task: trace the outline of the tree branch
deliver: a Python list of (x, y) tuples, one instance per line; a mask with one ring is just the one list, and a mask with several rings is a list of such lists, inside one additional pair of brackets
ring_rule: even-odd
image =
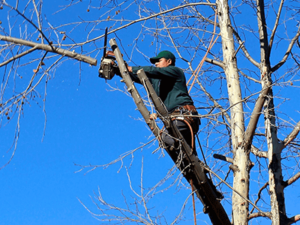
[(38, 49), (48, 51), (46, 52), (51, 52), (65, 56), (75, 59), (79, 61), (85, 62), (95, 66), (97, 65), (97, 60), (93, 58), (80, 54), (76, 53), (73, 51), (71, 51), (59, 48), (52, 46), (29, 41), (12, 37), (0, 35), (0, 40), (14, 43), (19, 45), (23, 45), (32, 47)]
[[(197, 82), (202, 90), (207, 96), (214, 104), (215, 107), (220, 109), (225, 115), (225, 116), (230, 124), (230, 118), (229, 116), (216, 100), (209, 94), (200, 81), (196, 77), (197, 81)], [(176, 50), (176, 51), (180, 58), (186, 61), (187, 61), (188, 64), (190, 69), (194, 75), (194, 71), (192, 67), (191, 62), (188, 61), (183, 58), (175, 43), (171, 34), (169, 31), (165, 22), (164, 19), (162, 20), (165, 28), (172, 43)], [(205, 61), (219, 66), (224, 69), (224, 65), (222, 62), (210, 59), (207, 57), (206, 56)]]
[[(240, 46), (248, 60), (252, 63), (257, 67), (259, 67), (259, 63), (251, 57), (246, 48), (244, 44), (243, 45), (244, 41), (242, 41), (237, 31), (231, 26), (233, 33), (237, 39), (240, 45)], [(206, 58), (205, 61), (213, 64), (219, 66), (224, 69), (224, 64), (222, 62), (213, 60), (214, 59)], [(198, 12), (199, 11), (194, 10), (200, 18), (204, 20), (205, 21), (209, 22), (211, 24), (216, 24), (217, 27), (219, 27), (219, 23), (216, 23), (212, 20), (206, 18)], [(207, 2), (209, 2), (208, 0)]]
[(270, 219), (271, 219), (271, 213), (270, 212), (266, 212), (260, 213), (262, 212), (258, 212), (256, 213), (250, 214), (248, 217), (248, 219), (249, 221), (254, 218), (261, 217), (266, 217)]
[[(267, 187), (269, 183), (267, 181), (261, 188), (258, 193), (258, 195), (257, 199), (254, 204), (258, 204), (256, 203), (260, 200), (261, 196), (261, 192)], [(253, 207), (250, 213), (251, 214), (254, 210), (256, 208)]]
[(257, 5), (257, 15), (259, 34), (260, 41), (261, 57), (261, 64), (262, 62), (263, 66), (268, 66), (269, 68), (270, 63), (269, 56), (270, 56), (269, 52), (268, 37), (267, 30), (267, 26), (265, 16), (265, 7), (264, 0), (258, 0), (256, 1)]
[[(237, 194), (242, 198), (245, 200), (258, 210), (261, 215), (264, 216), (269, 217), (269, 215), (265, 215), (265, 212), (263, 212), (253, 203), (247, 198), (246, 198), (240, 193), (235, 189), (229, 185), (226, 181), (219, 176), (213, 171), (208, 167), (203, 165), (201, 165), (203, 168), (211, 173), (215, 176), (222, 182)], [(267, 214), (269, 214), (268, 212)]]
[(231, 124), (231, 120), (229, 114), (226, 112), (228, 109), (225, 110), (213, 97), (204, 87), (201, 82), (200, 82), (198, 78), (197, 77), (197, 82), (201, 89), (206, 95), (214, 104), (214, 106), (219, 109), (220, 109), (222, 115), (223, 114), (224, 114), (229, 124)]
[(284, 0), (281, 0), (279, 8), (276, 19), (274, 27), (272, 31), (269, 43), (269, 47), (270, 53), (272, 48), (274, 38), (275, 36), (276, 31), (278, 27), (278, 23), (281, 15), (281, 11), (283, 7)]
[(213, 156), (215, 159), (219, 159), (230, 163), (233, 163), (233, 159), (229, 157), (227, 157), (223, 155), (218, 154), (214, 154)]
[(240, 37), (236, 30), (232, 28), (233, 33), (238, 41), (240, 46), (241, 46), (241, 48), (243, 51), (247, 59), (255, 66), (259, 68), (259, 63), (251, 57), (251, 56), (247, 50)]
[[(48, 39), (42, 31), (43, 30), (39, 29), (41, 28), (41, 23), (40, 25), (39, 17), (38, 19), (40, 28), (36, 26), (36, 25), (23, 14), (16, 8), (13, 7), (4, 2), (4, 6), (5, 5), (10, 8), (14, 10), (28, 22), (34, 27), (38, 30), (45, 40), (48, 42), (49, 46), (53, 47), (52, 46), (52, 43)], [(37, 15), (38, 17), (38, 13), (37, 11)], [(35, 6), (35, 3), (34, 4)]]
[(246, 150), (249, 149), (252, 143), (252, 141), (257, 125), (259, 118), (260, 117), (262, 108), (265, 101), (265, 97), (269, 90), (271, 86), (272, 85), (267, 85), (267, 87), (263, 90), (262, 91), (257, 99), (255, 106), (251, 115), (251, 118), (245, 133), (244, 144)]
[(255, 156), (263, 158), (268, 158), (268, 153), (265, 151), (261, 151), (256, 147), (252, 145), (251, 146), (251, 151)]
[(300, 220), (300, 214), (297, 215), (288, 219), (289, 221), (288, 225), (289, 223), (289, 225), (295, 223)]
[(223, 70), (225, 66), (223, 62), (216, 60), (206, 57), (205, 60), (207, 62), (220, 67), (221, 67)]
[(272, 67), (271, 71), (273, 72), (279, 69), (286, 61), (288, 57), (291, 53), (291, 51), (295, 43), (299, 37), (300, 35), (300, 25), (297, 32), (297, 33), (293, 39), (291, 41), (283, 58), (278, 64), (273, 67)]
[(36, 46), (28, 50), (17, 55), (12, 57), (6, 61), (2, 63), (0, 63), (0, 68), (5, 65), (6, 65), (12, 61), (13, 61), (26, 55), (36, 50), (37, 48)]
[(285, 188), (290, 185), (297, 181), (300, 177), (300, 172), (298, 172), (298, 173), (286, 181), (285, 180), (283, 185), (284, 187)]
[(261, 84), (261, 81), (247, 75), (240, 70), (239, 71), (240, 74), (248, 79), (260, 84)]
[(291, 133), (285, 138), (283, 142), (283, 146), (285, 147), (296, 138), (300, 130), (300, 120), (296, 125)]
[[(216, 23), (214, 22), (215, 21), (209, 19), (206, 17), (205, 17), (198, 11), (192, 7), (191, 8), (194, 12), (195, 13), (196, 13), (198, 17), (199, 17), (204, 21), (205, 21), (213, 25)], [(188, 1), (184, 0), (185, 3), (188, 3)], [(211, 2), (207, 0), (206, 2), (211, 3)], [(219, 25), (217, 22), (216, 25), (219, 26)], [(213, 9), (214, 11), (216, 10), (214, 9)]]
[[(130, 26), (136, 23), (137, 23), (154, 18), (159, 16), (179, 9), (188, 7), (193, 6), (201, 5), (214, 6), (217, 4), (213, 3), (197, 2), (195, 3), (190, 3), (183, 5), (178, 6), (155, 14), (135, 20), (129, 23), (108, 32), (108, 34), (110, 34), (122, 29)], [(76, 44), (78, 46), (92, 42), (97, 40), (105, 36), (103, 35), (102, 35), (90, 40), (88, 40), (88, 41)]]

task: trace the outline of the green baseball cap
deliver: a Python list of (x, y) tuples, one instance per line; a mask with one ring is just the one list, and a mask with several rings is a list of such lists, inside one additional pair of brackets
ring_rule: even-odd
[(175, 65), (175, 58), (174, 54), (169, 51), (165, 50), (166, 51), (162, 51), (155, 57), (150, 58), (150, 62), (153, 64), (154, 64), (160, 60), (161, 58), (170, 59), (172, 60), (172, 65)]

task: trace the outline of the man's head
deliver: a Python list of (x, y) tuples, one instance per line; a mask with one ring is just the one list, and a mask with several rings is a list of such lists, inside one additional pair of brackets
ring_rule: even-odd
[(170, 65), (174, 65), (175, 67), (175, 56), (169, 51), (162, 51), (155, 57), (150, 58), (150, 62), (154, 64), (158, 67), (160, 68), (169, 66)]

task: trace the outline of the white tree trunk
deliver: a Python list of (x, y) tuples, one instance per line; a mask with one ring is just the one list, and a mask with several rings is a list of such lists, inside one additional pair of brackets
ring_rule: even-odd
[[(244, 121), (242, 100), (239, 77), (235, 55), (234, 42), (229, 13), (229, 8), (227, 0), (218, 0), (217, 3), (218, 16), (222, 40), (223, 56), (223, 62), (225, 66), (225, 70), (229, 100), (232, 107), (231, 110), (231, 136), (234, 154), (234, 160), (233, 164), (238, 167), (239, 170), (235, 172), (233, 186), (243, 197), (248, 198), (249, 188), (249, 154), (242, 148), (244, 132)], [(247, 201), (234, 192), (233, 191), (232, 202), (233, 220), (233, 224), (238, 225), (247, 224), (248, 220), (248, 212), (249, 206)]]

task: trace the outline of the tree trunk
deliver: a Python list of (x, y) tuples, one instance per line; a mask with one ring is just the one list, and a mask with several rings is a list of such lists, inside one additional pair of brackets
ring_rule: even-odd
[[(234, 178), (233, 187), (246, 198), (248, 198), (249, 188), (249, 155), (247, 151), (245, 151), (242, 145), (243, 141), (244, 127), (244, 122), (242, 101), (239, 77), (235, 55), (233, 33), (229, 13), (229, 8), (227, 0), (217, 0), (217, 6), (218, 16), (222, 40), (224, 70), (226, 75), (228, 94), (231, 107), (231, 136), (233, 148), (234, 158), (233, 164), (238, 167), (239, 170), (234, 173)], [(240, 197), (237, 193), (233, 192), (232, 201), (233, 220), (233, 224), (238, 225), (243, 224), (247, 224), (247, 220), (249, 205), (247, 201)]]
[[(269, 178), (269, 192), (271, 200), (271, 216), (272, 224), (276, 225), (283, 224), (287, 224), (283, 190), (284, 190), (282, 173), (281, 162), (281, 152), (283, 148), (283, 144), (278, 142), (277, 133), (274, 105), (273, 101), (273, 97), (272, 86), (267, 94), (264, 106), (265, 130), (267, 142), (268, 150), (268, 158), (269, 162), (268, 166)], [(272, 74), (270, 60), (270, 50), (268, 41), (268, 37), (264, 6), (265, 8), (264, 0), (257, 0), (257, 13), (258, 25), (260, 40), (261, 60), (260, 64), (262, 87), (264, 89), (272, 83), (271, 74)]]
[(265, 124), (267, 143), (268, 147), (268, 151), (269, 167), (268, 165), (269, 173), (269, 192), (271, 200), (271, 216), (273, 225), (287, 224), (286, 218), (287, 220), (286, 214), (284, 196), (284, 190), (282, 173), (281, 162), (281, 152), (283, 145), (278, 142), (277, 135), (277, 129), (276, 124), (274, 107), (273, 100), (273, 94), (271, 89), (268, 95), (268, 98), (265, 103), (264, 116), (265, 114)]

